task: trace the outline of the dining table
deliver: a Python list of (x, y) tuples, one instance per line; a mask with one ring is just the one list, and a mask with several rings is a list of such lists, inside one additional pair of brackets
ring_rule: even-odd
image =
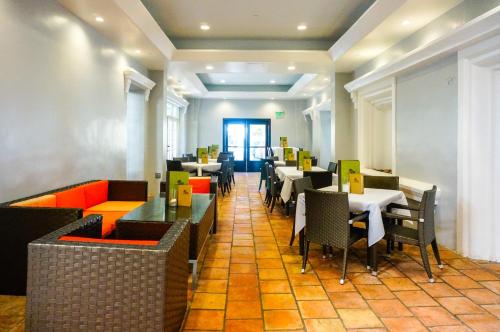
[[(293, 181), (303, 177), (303, 171), (296, 168), (296, 166), (283, 166), (279, 167), (276, 167), (276, 173), (281, 182), (283, 180), (283, 184), (280, 195), (284, 203), (286, 203), (290, 200), (293, 189)], [(311, 171), (316, 172), (327, 171), (321, 167), (313, 166)], [(332, 185), (335, 185), (337, 182), (337, 174), (332, 173)]]
[[(368, 219), (368, 245), (372, 251), (372, 272), (377, 273), (376, 254), (376, 245), (385, 235), (385, 231), (382, 216), (382, 212), (389, 204), (394, 203), (408, 205), (405, 194), (401, 191), (397, 190), (378, 189), (372, 188), (364, 188), (364, 193), (360, 194), (348, 193), (349, 210), (352, 212), (369, 212)], [(304, 231), (306, 224), (306, 217), (305, 194), (301, 193), (297, 198), (295, 220), (295, 234), (298, 234), (301, 242), (301, 248), (303, 248), (304, 235)], [(337, 186), (330, 186), (318, 190), (337, 192)], [(397, 213), (409, 216), (409, 211), (399, 209)]]
[(183, 161), (182, 166), (185, 170), (190, 171), (196, 170), (197, 174), (197, 176), (202, 176), (204, 171), (214, 172), (220, 170), (222, 164), (215, 161), (210, 161), (206, 164), (195, 162), (184, 162)]

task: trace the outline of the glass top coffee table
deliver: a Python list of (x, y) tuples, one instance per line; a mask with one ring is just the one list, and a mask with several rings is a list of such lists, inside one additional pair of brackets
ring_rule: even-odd
[(211, 231), (215, 229), (216, 222), (215, 213), (216, 205), (215, 194), (192, 194), (192, 207), (168, 207), (167, 213), (165, 213), (165, 197), (158, 196), (126, 214), (117, 220), (116, 227), (117, 234), (120, 238), (153, 239), (157, 237), (158, 232), (163, 232), (167, 230), (173, 222), (184, 220), (190, 220), (190, 236), (189, 261), (193, 266), (193, 288), (196, 287), (198, 270), (198, 261), (203, 255), (206, 249), (205, 245), (209, 237)]

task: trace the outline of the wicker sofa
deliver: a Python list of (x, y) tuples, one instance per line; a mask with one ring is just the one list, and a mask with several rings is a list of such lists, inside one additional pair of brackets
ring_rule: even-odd
[(26, 331), (140, 331), (178, 331), (183, 323), (187, 305), (189, 234), (188, 221), (182, 221), (170, 224), (169, 230), (157, 232), (155, 240), (113, 239), (102, 239), (100, 225), (101, 215), (90, 215), (57, 230), (29, 244), (27, 301), (26, 312)]
[(0, 244), (0, 265), (3, 271), (0, 275), (0, 294), (21, 295), (26, 294), (27, 252), (27, 244), (32, 241), (90, 214), (98, 214), (103, 215), (106, 227), (102, 228), (105, 232), (101, 235), (106, 236), (113, 232), (115, 220), (146, 201), (148, 183), (144, 181), (128, 181), (116, 180), (102, 181), (93, 180), (53, 190), (28, 197), (0, 204), (0, 234), (5, 234)]

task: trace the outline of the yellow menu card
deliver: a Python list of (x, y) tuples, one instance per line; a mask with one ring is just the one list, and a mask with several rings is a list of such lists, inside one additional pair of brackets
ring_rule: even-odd
[(178, 206), (190, 207), (192, 204), (192, 186), (190, 185), (179, 185), (178, 188), (178, 196), (177, 203), (178, 201)]
[(312, 159), (305, 158), (304, 160), (303, 158), (303, 171), (311, 171), (312, 169)]
[(357, 194), (364, 194), (364, 178), (362, 174), (358, 173), (351, 173), (353, 174), (349, 174), (349, 181), (350, 193)]

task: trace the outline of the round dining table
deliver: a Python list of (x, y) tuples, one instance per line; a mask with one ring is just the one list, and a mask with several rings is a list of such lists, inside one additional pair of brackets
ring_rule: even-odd
[(216, 162), (212, 161), (210, 161), (206, 164), (195, 162), (183, 162), (182, 165), (183, 168), (188, 171), (196, 170), (197, 174), (197, 176), (202, 176), (205, 169), (205, 171), (214, 172), (220, 170), (221, 166), (221, 163)]

